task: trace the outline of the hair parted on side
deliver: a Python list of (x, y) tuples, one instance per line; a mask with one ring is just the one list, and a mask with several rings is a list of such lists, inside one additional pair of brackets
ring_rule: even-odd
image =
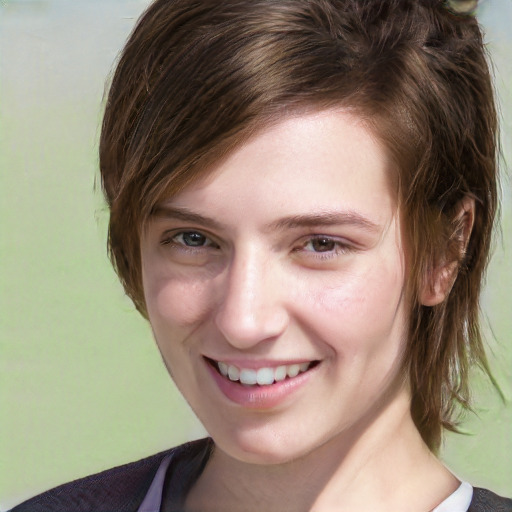
[[(396, 165), (396, 175), (392, 177), (403, 218), (409, 270), (408, 281), (410, 301), (408, 346), (403, 361), (412, 388), (412, 416), (427, 445), (434, 451), (439, 447), (443, 428), (455, 430), (457, 406), (469, 406), (469, 368), (475, 364), (487, 370), (478, 317), (480, 289), (488, 258), (497, 201), (497, 120), (493, 91), (481, 33), (476, 17), (464, 12), (463, 3), (421, 0), (156, 0), (141, 17), (123, 50), (110, 86), (100, 140), (100, 169), (110, 213), (109, 242), (110, 256), (126, 291), (139, 311), (146, 316), (141, 277), (140, 234), (157, 203), (181, 190), (254, 133), (283, 117), (309, 110), (337, 107), (350, 109), (360, 115), (384, 145)], [(440, 254), (449, 251), (458, 262), (458, 274), (450, 294), (441, 304), (431, 307), (422, 306), (417, 294)], [(474, 227), (464, 255), (458, 252), (456, 215), (458, 203), (466, 196), (476, 200)]]

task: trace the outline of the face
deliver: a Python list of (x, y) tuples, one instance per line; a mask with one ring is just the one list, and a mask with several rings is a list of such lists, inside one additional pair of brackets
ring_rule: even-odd
[(389, 185), (390, 163), (384, 150), (359, 119), (345, 112), (329, 111), (288, 118), (256, 135), (211, 171), (206, 178), (159, 205), (142, 238), (143, 285), (149, 318), (162, 356), (176, 384), (218, 446), (229, 455), (245, 462), (276, 463), (292, 460), (330, 442), (342, 441), (369, 424), (399, 395), (400, 370), (406, 327), (406, 306), (404, 302), (405, 266), (397, 208)]

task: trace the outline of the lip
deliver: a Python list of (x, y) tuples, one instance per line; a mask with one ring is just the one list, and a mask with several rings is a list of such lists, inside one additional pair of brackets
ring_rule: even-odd
[(285, 365), (286, 366), (294, 364), (310, 363), (314, 361), (310, 359), (264, 360), (254, 360), (232, 359), (228, 358), (226, 359), (220, 358), (220, 359), (203, 356), (205, 359), (215, 363), (221, 361), (230, 365), (238, 366), (238, 368), (257, 369), (264, 367), (275, 368), (279, 366)]
[[(318, 364), (306, 371), (294, 377), (269, 385), (257, 386), (247, 386), (230, 380), (224, 377), (208, 362), (208, 358), (204, 358), (204, 364), (221, 393), (231, 402), (243, 407), (250, 409), (258, 409), (263, 410), (275, 408), (284, 403), (294, 394), (304, 387), (320, 364)], [(230, 363), (240, 367), (253, 369), (265, 366), (274, 367), (281, 365), (282, 363), (259, 361), (239, 361), (235, 362), (230, 360)], [(296, 364), (296, 362), (287, 361), (283, 364)], [(297, 359), (297, 363), (306, 361)]]

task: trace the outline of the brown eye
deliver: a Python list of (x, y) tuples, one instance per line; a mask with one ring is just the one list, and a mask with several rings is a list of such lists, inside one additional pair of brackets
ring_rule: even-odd
[(321, 237), (317, 238), (313, 238), (307, 245), (310, 245), (312, 250), (316, 252), (329, 252), (335, 250), (336, 246), (336, 242), (333, 239), (325, 237)]

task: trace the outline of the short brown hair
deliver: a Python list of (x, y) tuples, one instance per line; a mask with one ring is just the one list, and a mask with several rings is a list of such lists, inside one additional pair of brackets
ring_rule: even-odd
[[(291, 113), (339, 106), (351, 109), (364, 118), (384, 144), (396, 164), (397, 173), (394, 177), (408, 253), (410, 298), (409, 338), (404, 360), (412, 391), (411, 414), (429, 448), (438, 449), (443, 428), (455, 429), (455, 405), (467, 406), (469, 398), (468, 373), (472, 363), (487, 369), (478, 320), (480, 287), (487, 262), (497, 199), (496, 139), (497, 125), (493, 91), (479, 26), (474, 16), (456, 12), (440, 0), (157, 0), (145, 11), (124, 48), (111, 83), (100, 140), (100, 165), (105, 194), (110, 208), (109, 248), (112, 261), (127, 292), (140, 312), (146, 316), (141, 277), (140, 233), (156, 204), (164, 197), (175, 194), (257, 130)], [(421, 305), (417, 292), (441, 252), (448, 250), (459, 261), (458, 275), (447, 300), (432, 308)], [(465, 255), (457, 255), (455, 214), (458, 202), (467, 195), (476, 201), (475, 224)]]

